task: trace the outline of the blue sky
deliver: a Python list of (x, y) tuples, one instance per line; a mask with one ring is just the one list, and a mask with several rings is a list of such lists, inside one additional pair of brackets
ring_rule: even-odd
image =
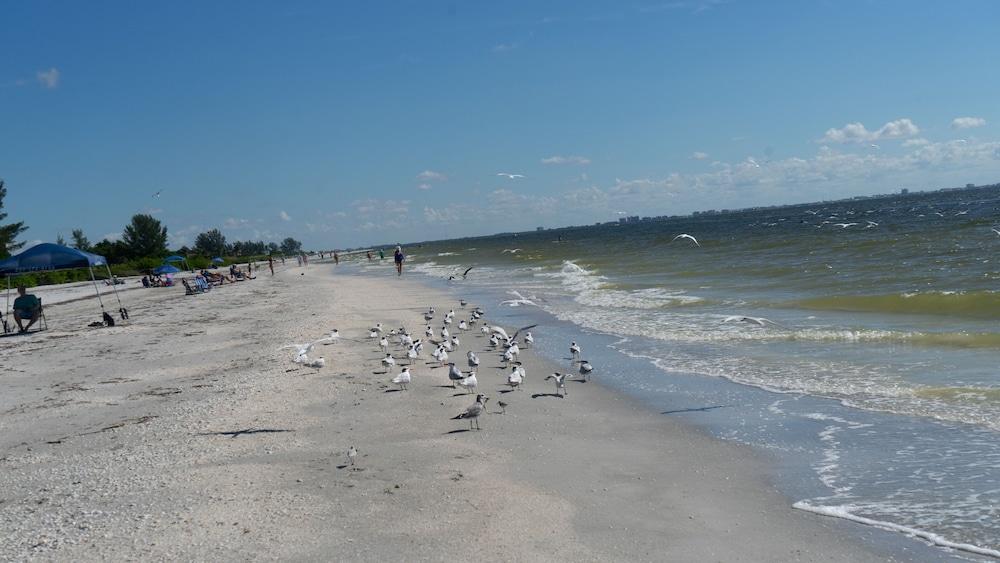
[(31, 227), (24, 239), (49, 241), (82, 227), (92, 240), (117, 235), (134, 212), (151, 212), (168, 225), (174, 247), (192, 242), (197, 233), (217, 226), (231, 239), (297, 237), (313, 249), (442, 238), (615, 219), (618, 211), (646, 215), (684, 213), (701, 209), (797, 202), (872, 193), (1000, 181), (999, 45), (995, 40), (1000, 4), (989, 0), (801, 2), (651, 1), (635, 2), (183, 2), (161, 3), (6, 2), (0, 5), (6, 46), (0, 64), (0, 175), (8, 184), (7, 212)]

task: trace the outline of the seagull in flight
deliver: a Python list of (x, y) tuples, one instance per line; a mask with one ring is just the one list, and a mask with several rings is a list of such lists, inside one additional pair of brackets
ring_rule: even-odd
[(509, 179), (513, 180), (519, 178), (524, 178), (525, 176), (520, 174), (504, 173), (497, 173), (497, 176), (507, 177)]
[(688, 239), (692, 241), (696, 244), (696, 246), (700, 247), (700, 245), (696, 238), (688, 234), (679, 234), (673, 238), (671, 242), (673, 242), (679, 239)]
[(844, 229), (849, 228), (849, 227), (858, 225), (858, 223), (852, 222), (850, 223), (835, 223), (834, 226), (840, 227)]
[(523, 249), (517, 248), (515, 249), (506, 249), (502, 250), (502, 253), (507, 253), (516, 254), (516, 253), (521, 251)]
[[(473, 270), (473, 267), (468, 267), (461, 275), (462, 279), (466, 279), (467, 275), (472, 268)], [(448, 279), (450, 281), (455, 279), (458, 277), (455, 275), (450, 275)], [(462, 306), (464, 307), (465, 300), (462, 301)]]
[(991, 230), (999, 236), (1000, 236), (1000, 230), (994, 227), (991, 227)]
[(545, 378), (547, 380), (552, 379), (555, 381), (556, 395), (567, 396), (568, 394), (565, 384), (565, 381), (569, 374), (561, 374), (557, 372)]
[(743, 322), (763, 327), (769, 324), (783, 328), (783, 326), (768, 319), (761, 317), (754, 317), (734, 315), (726, 318), (722, 321), (723, 323), (736, 322)]
[(163, 190), (158, 190), (151, 196), (154, 198), (160, 198), (161, 195)]

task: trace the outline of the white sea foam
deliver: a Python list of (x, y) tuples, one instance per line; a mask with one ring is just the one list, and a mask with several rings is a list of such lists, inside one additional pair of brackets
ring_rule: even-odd
[(839, 518), (882, 529), (902, 533), (908, 536), (922, 539), (934, 545), (990, 557), (1000, 558), (1000, 550), (991, 549), (970, 544), (951, 541), (940, 535), (920, 529), (856, 515), (851, 512), (855, 508), (851, 505), (831, 506), (817, 506), (804, 501), (800, 501), (793, 504), (793, 508), (827, 516)]

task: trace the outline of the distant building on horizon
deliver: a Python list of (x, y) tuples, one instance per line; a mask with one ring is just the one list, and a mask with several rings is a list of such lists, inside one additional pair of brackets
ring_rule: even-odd
[(972, 189), (976, 187), (975, 184), (971, 183), (967, 183), (966, 185), (966, 189)]
[(902, 188), (900, 193), (902, 194), (900, 195), (907, 195), (909, 192), (910, 191), (906, 188)]

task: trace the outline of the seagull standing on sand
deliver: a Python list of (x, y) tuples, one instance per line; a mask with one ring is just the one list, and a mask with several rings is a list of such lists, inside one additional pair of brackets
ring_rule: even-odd
[(453, 363), (449, 363), (449, 371), (448, 375), (453, 387), (455, 386), (457, 382), (461, 381), (466, 378), (462, 373), (460, 369)]
[(574, 362), (578, 360), (581, 352), (580, 346), (574, 341), (571, 344), (569, 349)]
[(410, 364), (417, 359), (418, 355), (417, 346), (411, 346), (407, 352), (407, 358)]
[(392, 358), (391, 354), (387, 353), (385, 357), (380, 361), (385, 369), (385, 373), (388, 373), (391, 367), (395, 366), (396, 362), (395, 362), (394, 358)]
[(401, 372), (394, 379), (393, 377), (392, 383), (399, 385), (400, 390), (406, 390), (408, 385), (411, 381), (411, 375), (408, 367), (403, 367)]
[(507, 380), (508, 384), (512, 389), (516, 389), (520, 386), (523, 381), (523, 377), (520, 371), (517, 366), (514, 366), (508, 376)]
[(447, 339), (450, 337), (450, 333), (446, 326), (443, 326), (441, 330), (441, 338), (443, 339)]
[(527, 332), (524, 338), (524, 342), (526, 347), (530, 347), (529, 346), (534, 344), (534, 339), (531, 333), (532, 332)]
[(460, 340), (458, 336), (454, 334), (451, 338), (451, 344), (457, 349), (460, 345)]
[(679, 239), (688, 239), (692, 241), (696, 244), (696, 246), (700, 247), (700, 245), (696, 238), (688, 234), (679, 234), (673, 238), (671, 242), (673, 242)]
[(428, 338), (433, 338), (434, 334), (433, 330), (430, 325), (428, 325), (425, 330), (425, 337)]
[(546, 378), (546, 380), (552, 379), (555, 381), (556, 393), (558, 395), (564, 396), (568, 396), (568, 392), (565, 385), (565, 381), (568, 376), (567, 374), (554, 373)]
[(467, 323), (464, 319), (460, 321), (458, 326), (459, 330), (465, 331), (469, 328)]
[(593, 371), (593, 366), (586, 360), (582, 360), (579, 369), (580, 373), (583, 377), (583, 381), (589, 381), (591, 372)]
[(490, 334), (490, 329), (488, 325), (483, 325), (480, 330), (480, 331), (483, 335)]
[(470, 350), (467, 355), (468, 364), (470, 368), (475, 369), (480, 365), (480, 361), (474, 352)]
[(471, 371), (468, 376), (457, 382), (458, 385), (463, 388), (470, 393), (475, 391), (478, 386), (478, 382), (475, 371)]
[(382, 337), (379, 341), (379, 347), (383, 353), (387, 353), (388, 351), (389, 343), (387, 339), (388, 338)]
[(455, 419), (470, 419), (470, 430), (473, 430), (473, 423), (475, 423), (475, 429), (480, 431), (479, 422), (479, 417), (484, 412), (486, 403), (490, 399), (482, 394), (478, 394), (475, 403), (469, 407), (465, 411), (454, 418)]

